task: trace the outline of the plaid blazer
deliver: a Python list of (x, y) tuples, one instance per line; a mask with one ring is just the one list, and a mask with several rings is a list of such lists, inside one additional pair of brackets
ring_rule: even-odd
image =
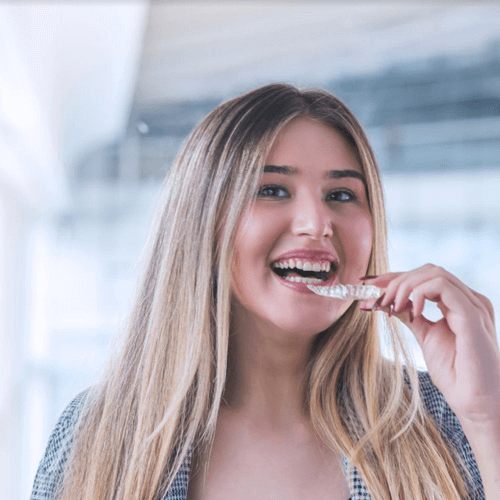
[[(81, 393), (72, 401), (64, 411), (51, 435), (44, 455), (42, 459), (35, 477), (31, 500), (54, 500), (57, 489), (61, 481), (73, 438), (73, 432), (83, 401), (85, 393)], [(428, 412), (434, 417), (441, 433), (448, 442), (458, 450), (471, 475), (473, 483), (469, 485), (472, 500), (484, 500), (485, 496), (481, 479), (474, 455), (464, 434), (457, 418), (448, 405), (439, 390), (433, 384), (428, 372), (419, 372), (419, 383), (425, 406)], [(191, 466), (192, 453), (187, 456), (178, 473), (172, 485), (163, 500), (186, 500)], [(361, 475), (356, 469), (352, 468), (350, 474), (351, 496), (352, 500), (372, 500)], [(347, 459), (343, 459), (344, 471), (347, 476), (348, 466)]]

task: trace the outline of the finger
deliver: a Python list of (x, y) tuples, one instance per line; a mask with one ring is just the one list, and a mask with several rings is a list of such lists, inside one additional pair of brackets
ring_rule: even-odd
[(450, 283), (454, 284), (457, 288), (461, 289), (463, 292), (476, 307), (480, 307), (480, 301), (476, 293), (469, 287), (458, 278), (454, 275), (440, 266), (436, 266), (432, 264), (427, 264), (421, 267), (424, 272), (429, 272), (433, 276), (441, 276), (447, 279)]
[[(425, 280), (425, 266), (423, 266), (414, 270), (406, 272), (396, 272), (388, 273), (365, 280), (368, 284), (384, 288), (385, 295), (380, 307), (385, 307), (394, 302), (394, 310), (400, 310), (406, 303), (413, 287)], [(399, 298), (395, 304), (397, 291), (401, 288)]]
[(392, 280), (401, 275), (405, 273), (401, 272), (389, 272), (391, 273), (386, 273), (376, 276), (365, 276), (359, 279), (364, 283), (376, 286), (381, 288), (385, 288)]
[[(415, 287), (427, 280), (432, 279), (437, 276), (441, 276), (457, 287), (461, 289), (471, 302), (477, 307), (481, 308), (485, 306), (484, 300), (481, 300), (480, 295), (472, 290), (452, 274), (440, 267), (431, 264), (427, 264), (414, 270), (404, 273), (388, 273), (369, 280), (369, 284), (373, 284), (377, 286), (385, 286), (385, 298), (381, 305), (384, 307), (394, 301), (394, 310), (399, 311), (406, 303)], [(491, 316), (491, 311), (488, 311), (488, 316)], [(485, 301), (489, 300), (484, 297)]]
[(359, 304), (359, 308), (364, 311), (370, 311), (372, 312), (376, 311), (381, 310), (385, 312), (389, 312), (389, 307), (383, 308), (380, 305), (381, 301), (384, 299), (385, 293), (381, 293), (383, 294), (376, 299), (373, 299), (365, 301), (360, 301)]
[(404, 273), (399, 273), (386, 285), (384, 298), (379, 305), (383, 308), (392, 305), (395, 312), (400, 312), (405, 308), (415, 287), (431, 278), (430, 269), (422, 267), (412, 271)]
[(489, 299), (483, 295), (469, 288), (470, 292), (477, 298), (481, 305), (481, 307), (485, 312), (488, 319), (488, 326), (495, 330), (495, 317), (493, 305)]
[(423, 316), (415, 316), (413, 312), (415, 307), (414, 303), (412, 301), (408, 301), (404, 308), (398, 312), (394, 312), (394, 316), (407, 326), (413, 333), (419, 345), (422, 347), (427, 333), (434, 323)]
[(473, 325), (482, 322), (484, 318), (484, 312), (479, 309), (471, 302), (463, 289), (454, 285), (442, 276), (439, 276), (420, 284), (413, 290), (414, 316), (422, 319), (423, 305), (426, 299), (427, 300), (437, 303), (450, 328), (457, 334), (463, 331), (473, 331)]

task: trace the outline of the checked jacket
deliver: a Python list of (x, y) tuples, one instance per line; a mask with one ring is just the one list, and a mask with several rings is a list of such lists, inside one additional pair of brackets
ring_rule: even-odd
[[(58, 486), (60, 485), (73, 440), (73, 433), (78, 416), (83, 403), (85, 393), (80, 393), (65, 409), (51, 435), (44, 455), (37, 471), (31, 496), (31, 500), (55, 500)], [(469, 486), (471, 500), (486, 500), (481, 479), (474, 455), (457, 418), (438, 389), (433, 384), (428, 372), (419, 372), (419, 383), (420, 389), (426, 409), (434, 418), (442, 435), (451, 445), (457, 449), (471, 475), (472, 482)], [(190, 473), (192, 456), (192, 451), (184, 461), (171, 487), (162, 500), (186, 500)], [(347, 460), (343, 459), (344, 471), (349, 477), (351, 500), (373, 500), (359, 472), (354, 467), (349, 470)]]

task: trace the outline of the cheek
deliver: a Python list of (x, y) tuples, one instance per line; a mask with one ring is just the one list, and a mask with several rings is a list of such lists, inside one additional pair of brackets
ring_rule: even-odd
[(373, 241), (373, 226), (371, 216), (365, 216), (358, 216), (356, 219), (351, 221), (349, 234), (345, 241), (346, 243), (345, 248), (348, 260), (351, 255), (358, 261), (361, 267), (365, 268), (368, 264), (372, 249)]
[(231, 278), (231, 289), (233, 300), (236, 300), (236, 303), (245, 308), (249, 308), (254, 299), (252, 291), (255, 287), (253, 285), (253, 275), (251, 271), (252, 265), (249, 259), (249, 255), (240, 247), (236, 246), (232, 261)]
[(366, 218), (362, 220), (359, 226), (357, 237), (359, 238), (361, 248), (368, 257), (370, 256), (373, 244), (373, 226), (371, 216), (370, 218)]
[(248, 214), (243, 216), (237, 228), (232, 266), (232, 278), (233, 288), (238, 289), (239, 284), (240, 288), (242, 284), (249, 281), (256, 274), (262, 266), (263, 258), (265, 261), (267, 254), (267, 250), (266, 243), (268, 239), (265, 234), (266, 226), (260, 218), (253, 216), (253, 214)]
[(251, 261), (257, 261), (262, 262), (262, 259), (266, 259), (273, 246), (276, 242), (279, 232), (280, 220), (272, 214), (258, 209), (258, 207), (252, 207), (254, 208), (243, 215), (237, 228), (235, 242), (235, 254), (237, 255), (239, 265), (244, 267)]

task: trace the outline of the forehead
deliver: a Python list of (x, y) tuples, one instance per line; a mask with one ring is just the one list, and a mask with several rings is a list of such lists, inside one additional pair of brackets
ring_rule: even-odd
[(305, 168), (312, 166), (327, 170), (348, 168), (362, 173), (363, 171), (354, 148), (339, 131), (330, 126), (307, 117), (300, 117), (294, 119), (281, 129), (276, 138), (266, 159), (266, 164), (283, 165), (300, 168)]

